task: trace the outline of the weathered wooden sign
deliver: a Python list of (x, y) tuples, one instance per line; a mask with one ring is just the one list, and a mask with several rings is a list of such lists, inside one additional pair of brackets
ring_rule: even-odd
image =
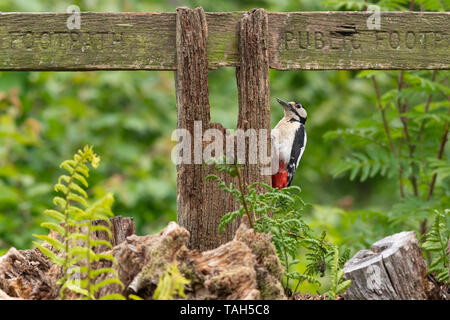
[[(283, 70), (303, 69), (308, 70), (341, 69), (450, 69), (450, 12), (381, 12), (379, 28), (369, 28), (368, 21), (373, 12), (294, 12), (290, 13), (268, 13), (269, 27), (269, 59), (271, 68)], [(176, 13), (81, 13), (80, 29), (69, 30), (67, 23), (70, 13), (0, 13), (0, 70), (176, 70)], [(238, 24), (244, 12), (206, 13), (208, 33), (207, 53), (210, 69), (222, 66), (235, 66), (238, 62), (237, 36)]]

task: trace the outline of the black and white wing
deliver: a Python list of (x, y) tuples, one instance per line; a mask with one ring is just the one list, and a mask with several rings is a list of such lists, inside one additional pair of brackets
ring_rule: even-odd
[(305, 128), (302, 123), (297, 130), (295, 134), (294, 142), (292, 148), (290, 158), (287, 169), (288, 173), (287, 180), (287, 186), (290, 186), (296, 170), (298, 166), (304, 152), (306, 146), (307, 138)]

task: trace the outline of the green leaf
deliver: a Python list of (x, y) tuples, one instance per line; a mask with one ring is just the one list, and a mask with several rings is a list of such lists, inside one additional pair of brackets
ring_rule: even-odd
[(82, 197), (78, 195), (73, 193), (69, 193), (67, 197), (67, 200), (72, 201), (78, 202), (80, 204), (85, 205), (83, 206), (88, 207), (88, 205), (85, 199)]
[(74, 173), (76, 174), (73, 174), (73, 178), (80, 182), (81, 183), (87, 188), (88, 188), (88, 184), (87, 180), (83, 176), (78, 173)]
[(93, 287), (93, 292), (97, 292), (100, 289), (108, 285), (109, 285), (113, 284), (118, 285), (123, 289), (124, 287), (123, 283), (118, 279), (114, 278), (108, 278), (96, 283)]
[(50, 222), (45, 222), (41, 223), (41, 226), (48, 229), (53, 230), (57, 232), (62, 236), (64, 236), (65, 230), (60, 224), (58, 224)]
[(61, 192), (65, 194), (68, 192), (68, 188), (64, 185), (59, 183), (54, 186), (54, 190), (57, 192)]
[(51, 217), (60, 222), (64, 221), (65, 217), (63, 214), (58, 211), (50, 209), (48, 209), (44, 211), (44, 215), (45, 214)]
[(59, 266), (62, 266), (64, 263), (64, 258), (60, 257), (59, 257), (53, 252), (40, 244), (36, 242), (33, 242), (34, 245), (46, 256), (55, 264)]
[(67, 203), (65, 199), (62, 198), (57, 196), (58, 197), (54, 197), (53, 202), (54, 204), (58, 206), (62, 209), (65, 209)]
[(33, 234), (34, 237), (46, 242), (53, 246), (53, 247), (59, 251), (64, 251), (65, 247), (65, 245), (58, 240), (54, 238), (45, 235), (41, 235)]
[(75, 183), (72, 182), (69, 186), (70, 189), (75, 191), (79, 193), (79, 194), (85, 198), (88, 198), (88, 196), (86, 192), (79, 186)]
[(60, 166), (68, 171), (70, 175), (71, 174), (72, 175), (74, 171), (73, 167), (69, 164), (69, 161), (71, 160), (63, 162)]
[(82, 288), (72, 281), (70, 280), (69, 279), (66, 283), (66, 287), (70, 290), (74, 292), (82, 295), (88, 297), (90, 296), (89, 292), (85, 289)]
[[(125, 300), (127, 299), (120, 294), (109, 294), (107, 295), (102, 297), (98, 300)], [(138, 299), (132, 299), (135, 300), (140, 300)], [(129, 297), (132, 296), (131, 294)], [(138, 296), (133, 296), (136, 297)], [(144, 299), (139, 299), (142, 300)]]

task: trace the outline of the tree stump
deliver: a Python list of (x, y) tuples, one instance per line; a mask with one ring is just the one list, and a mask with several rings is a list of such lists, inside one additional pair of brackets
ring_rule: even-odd
[(411, 231), (398, 233), (378, 241), (371, 246), (371, 250), (361, 250), (344, 265), (344, 270), (345, 278), (352, 280), (352, 283), (346, 292), (346, 299), (355, 300), (419, 300), (436, 298), (435, 287), (433, 283), (428, 280), (427, 267), (422, 255), (415, 232)]

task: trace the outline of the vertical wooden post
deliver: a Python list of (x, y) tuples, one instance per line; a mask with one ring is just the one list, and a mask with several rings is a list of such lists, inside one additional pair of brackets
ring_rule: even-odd
[[(196, 150), (198, 156), (199, 148), (194, 139), (203, 141), (203, 134), (207, 129), (214, 128), (225, 134), (225, 130), (220, 123), (210, 123), (210, 112), (208, 82), (208, 64), (206, 46), (208, 32), (205, 14), (201, 7), (194, 10), (182, 7), (177, 9), (176, 29), (177, 69), (175, 73), (176, 95), (178, 111), (177, 128), (189, 131), (191, 138), (190, 158), (192, 163), (181, 163), (177, 165), (177, 190), (178, 224), (186, 228), (190, 233), (189, 247), (201, 250), (212, 249), (232, 239), (241, 221), (234, 221), (225, 231), (218, 235), (217, 230), (221, 217), (226, 213), (238, 209), (237, 203), (230, 195), (221, 191), (213, 181), (205, 181), (208, 174), (215, 173), (213, 166), (205, 166), (201, 163), (194, 163)], [(265, 10), (258, 9), (244, 15), (239, 31), (240, 63), (236, 73), (239, 90), (239, 106), (238, 129), (255, 129), (258, 134), (258, 129), (267, 129), (268, 149), (270, 151), (270, 120), (268, 42), (268, 19)], [(261, 175), (259, 164), (248, 165), (246, 161), (242, 174), (244, 183), (249, 184), (256, 181), (270, 183), (270, 176)], [(227, 176), (223, 177), (226, 183), (238, 183)], [(202, 123), (199, 131), (198, 123)], [(205, 143), (199, 142), (204, 148)]]
[[(269, 43), (268, 20), (267, 12), (263, 9), (255, 9), (244, 14), (241, 20), (239, 28), (238, 46), (239, 56), (239, 64), (236, 69), (236, 76), (238, 89), (239, 105), (239, 111), (237, 127), (244, 130), (255, 129), (258, 134), (262, 128), (267, 131), (266, 139), (267, 147), (267, 152), (270, 152), (271, 145), (270, 136), (270, 96), (269, 73), (269, 58), (268, 47)], [(250, 184), (254, 182), (262, 182), (271, 185), (271, 175), (261, 175), (261, 165), (258, 153), (258, 163), (254, 165), (245, 165), (243, 175), (246, 184)], [(259, 148), (261, 144), (259, 142), (257, 152), (260, 153)], [(247, 151), (247, 159), (249, 155)]]
[[(191, 9), (182, 7), (177, 9), (176, 30), (177, 70), (175, 74), (176, 95), (178, 111), (177, 129), (185, 129), (190, 132), (191, 140), (191, 146), (190, 155), (191, 163), (180, 163), (177, 167), (177, 192), (178, 224), (186, 228), (190, 233), (189, 247), (201, 250), (212, 249), (232, 239), (236, 227), (232, 226), (218, 236), (218, 227), (220, 220), (224, 213), (235, 210), (236, 205), (233, 199), (227, 194), (221, 191), (213, 181), (205, 181), (208, 174), (215, 173), (211, 165), (206, 167), (201, 163), (194, 163), (195, 158), (194, 151), (201, 152), (195, 145), (195, 122), (201, 123), (201, 131), (196, 134), (204, 148), (202, 141), (205, 130), (212, 128), (220, 129), (224, 134), (225, 130), (220, 124), (210, 123), (210, 111), (208, 83), (208, 63), (206, 49), (207, 34), (208, 34), (205, 14), (202, 8)], [(227, 183), (231, 181), (227, 178)]]

